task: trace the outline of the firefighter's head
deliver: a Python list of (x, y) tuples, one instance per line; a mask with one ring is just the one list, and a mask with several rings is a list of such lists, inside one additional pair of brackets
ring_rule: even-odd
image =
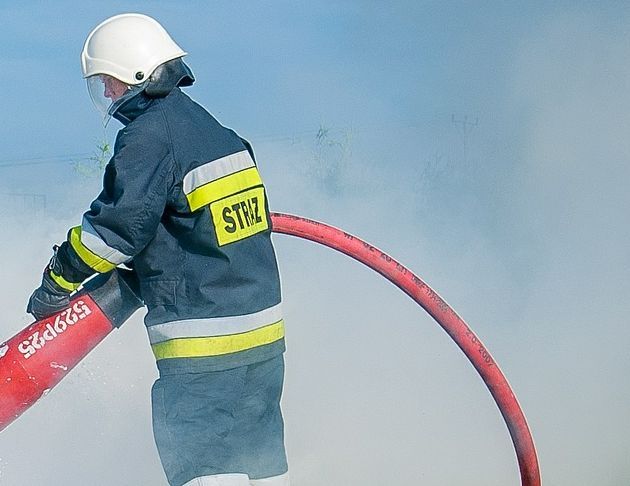
[(103, 85), (103, 94), (105, 98), (110, 99), (113, 103), (119, 99), (129, 90), (130, 86), (124, 83), (116, 78), (106, 74), (102, 74), (97, 76)]
[(112, 114), (115, 103), (132, 93), (146, 89), (157, 72), (162, 71), (157, 68), (175, 60), (181, 59), (186, 53), (173, 40), (165, 29), (154, 19), (145, 15), (134, 13), (128, 13), (111, 17), (99, 24), (88, 36), (81, 54), (82, 73), (87, 82), (90, 95), (98, 109), (105, 114)]

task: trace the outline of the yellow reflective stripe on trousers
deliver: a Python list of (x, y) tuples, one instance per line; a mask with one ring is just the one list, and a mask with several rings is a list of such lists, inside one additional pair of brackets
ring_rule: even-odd
[(110, 262), (95, 254), (86, 247), (85, 247), (81, 241), (81, 226), (71, 228), (69, 242), (80, 258), (92, 269), (100, 273), (105, 273), (116, 268), (116, 264)]
[(278, 341), (284, 337), (284, 320), (250, 331), (238, 334), (219, 336), (187, 338), (177, 338), (152, 345), (152, 349), (156, 359), (206, 357), (218, 356), (248, 350), (260, 346)]
[(75, 283), (67, 281), (63, 276), (57, 274), (50, 270), (50, 275), (53, 281), (55, 281), (60, 287), (69, 292), (75, 291), (80, 285), (80, 283)]
[(196, 188), (186, 196), (188, 200), (191, 211), (194, 211), (210, 203), (232, 195), (236, 193), (262, 184), (262, 180), (256, 167), (254, 166), (223, 177)]

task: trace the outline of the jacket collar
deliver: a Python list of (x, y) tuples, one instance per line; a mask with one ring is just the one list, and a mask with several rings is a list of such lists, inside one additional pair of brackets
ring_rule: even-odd
[(154, 101), (154, 99), (150, 98), (142, 91), (134, 93), (130, 93), (130, 96), (121, 99), (119, 105), (115, 107), (111, 115), (125, 126), (134, 120), (148, 108)]
[(146, 82), (141, 85), (134, 87), (129, 91), (112, 106), (111, 115), (125, 125), (134, 120), (152, 104), (154, 100), (168, 96), (174, 90), (179, 90), (179, 86), (191, 86), (195, 80), (193, 73), (180, 57), (166, 62), (157, 67)]

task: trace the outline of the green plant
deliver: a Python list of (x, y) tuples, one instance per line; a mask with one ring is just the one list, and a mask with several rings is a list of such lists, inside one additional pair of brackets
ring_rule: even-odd
[(93, 177), (101, 174), (109, 159), (112, 153), (110, 144), (105, 140), (96, 143), (96, 148), (90, 157), (88, 157), (87, 161), (78, 161), (73, 164), (76, 172), (85, 177)]

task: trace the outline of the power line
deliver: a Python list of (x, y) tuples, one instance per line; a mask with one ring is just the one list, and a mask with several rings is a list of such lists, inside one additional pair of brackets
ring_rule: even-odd
[(50, 164), (57, 164), (67, 162), (74, 162), (92, 156), (92, 153), (79, 153), (75, 154), (70, 154), (51, 156), (32, 157), (13, 159), (6, 159), (0, 160), (0, 168), (7, 167), (26, 166)]
[[(320, 123), (319, 127), (310, 129), (302, 128), (291, 133), (277, 134), (258, 134), (244, 135), (251, 141), (257, 143), (270, 143), (289, 142), (293, 144), (298, 143), (305, 139), (315, 140), (319, 131), (323, 128), (335, 132), (366, 132), (383, 129), (378, 123), (368, 123), (352, 124), (348, 127), (341, 127)], [(88, 160), (94, 156), (93, 152), (21, 158), (0, 159), (0, 168), (69, 163), (77, 162), (83, 160)], [(397, 120), (388, 123), (389, 128), (399, 128), (414, 129), (436, 121), (445, 121), (441, 116), (435, 116), (424, 121), (418, 120), (413, 121)], [(478, 119), (471, 123), (466, 116), (463, 120), (456, 120), (453, 114), (450, 123), (461, 126), (463, 130), (465, 146), (467, 142), (467, 138), (470, 132), (478, 123)]]

